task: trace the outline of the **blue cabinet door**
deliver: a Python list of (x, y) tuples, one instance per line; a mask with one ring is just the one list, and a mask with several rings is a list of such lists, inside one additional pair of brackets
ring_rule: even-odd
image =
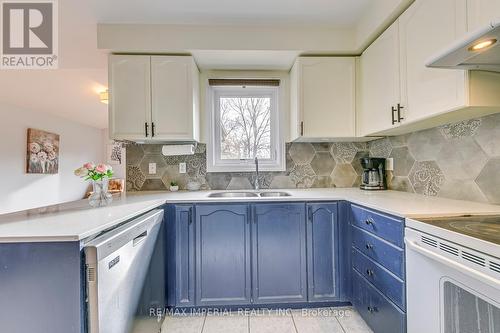
[(195, 229), (195, 225), (193, 220), (194, 208), (192, 205), (175, 205), (175, 233), (176, 237), (175, 242), (175, 287), (173, 291), (175, 294), (175, 305), (179, 307), (191, 306), (195, 306)]
[(251, 296), (250, 229), (250, 223), (247, 205), (236, 204), (216, 205), (196, 205), (196, 305), (200, 306), (207, 305), (236, 305), (249, 304)]
[(255, 304), (306, 302), (307, 298), (306, 281), (306, 258), (305, 203), (271, 203), (267, 203), (253, 205), (252, 245), (252, 276), (253, 300)]
[(318, 203), (318, 204), (307, 204), (307, 243), (308, 299), (311, 302), (339, 300), (338, 289), (339, 274), (338, 265), (338, 254), (339, 250), (338, 237), (338, 227), (337, 204)]
[(360, 275), (357, 271), (353, 269), (353, 294), (352, 301), (353, 305), (361, 316), (375, 333), (406, 333), (406, 316), (404, 312), (395, 305), (375, 287)]

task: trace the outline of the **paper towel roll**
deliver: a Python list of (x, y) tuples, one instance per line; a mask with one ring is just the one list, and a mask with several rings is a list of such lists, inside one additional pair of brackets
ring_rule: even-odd
[(162, 148), (162, 154), (165, 156), (187, 155), (193, 155), (195, 151), (195, 146), (192, 144), (187, 144), (183, 145), (164, 145)]

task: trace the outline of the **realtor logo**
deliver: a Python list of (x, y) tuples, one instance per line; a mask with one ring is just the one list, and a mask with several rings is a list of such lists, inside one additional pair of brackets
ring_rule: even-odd
[(58, 64), (57, 49), (58, 36), (57, 35), (57, 4), (55, 0), (49, 0), (39, 1), (35, 0), (27, 1), (11, 1), (1, 1), (1, 12), (0, 16), (2, 21), (1, 28), (1, 57), (0, 68), (5, 69), (56, 69)]

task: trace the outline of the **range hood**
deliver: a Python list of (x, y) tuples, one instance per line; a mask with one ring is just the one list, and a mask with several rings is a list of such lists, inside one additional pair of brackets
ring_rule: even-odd
[(426, 64), (429, 67), (471, 70), (482, 70), (500, 72), (500, 19), (489, 25), (468, 35), (429, 60)]

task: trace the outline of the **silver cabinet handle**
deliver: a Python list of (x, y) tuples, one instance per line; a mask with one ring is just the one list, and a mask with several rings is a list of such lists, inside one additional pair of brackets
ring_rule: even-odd
[(397, 119), (398, 117), (397, 122), (400, 123), (401, 123), (401, 120), (404, 120), (404, 117), (401, 117), (401, 111), (404, 107), (399, 103), (397, 105)]
[(397, 111), (396, 107), (392, 106), (391, 107), (391, 111), (392, 121), (392, 125), (396, 124), (398, 122), (395, 118), (395, 114)]

